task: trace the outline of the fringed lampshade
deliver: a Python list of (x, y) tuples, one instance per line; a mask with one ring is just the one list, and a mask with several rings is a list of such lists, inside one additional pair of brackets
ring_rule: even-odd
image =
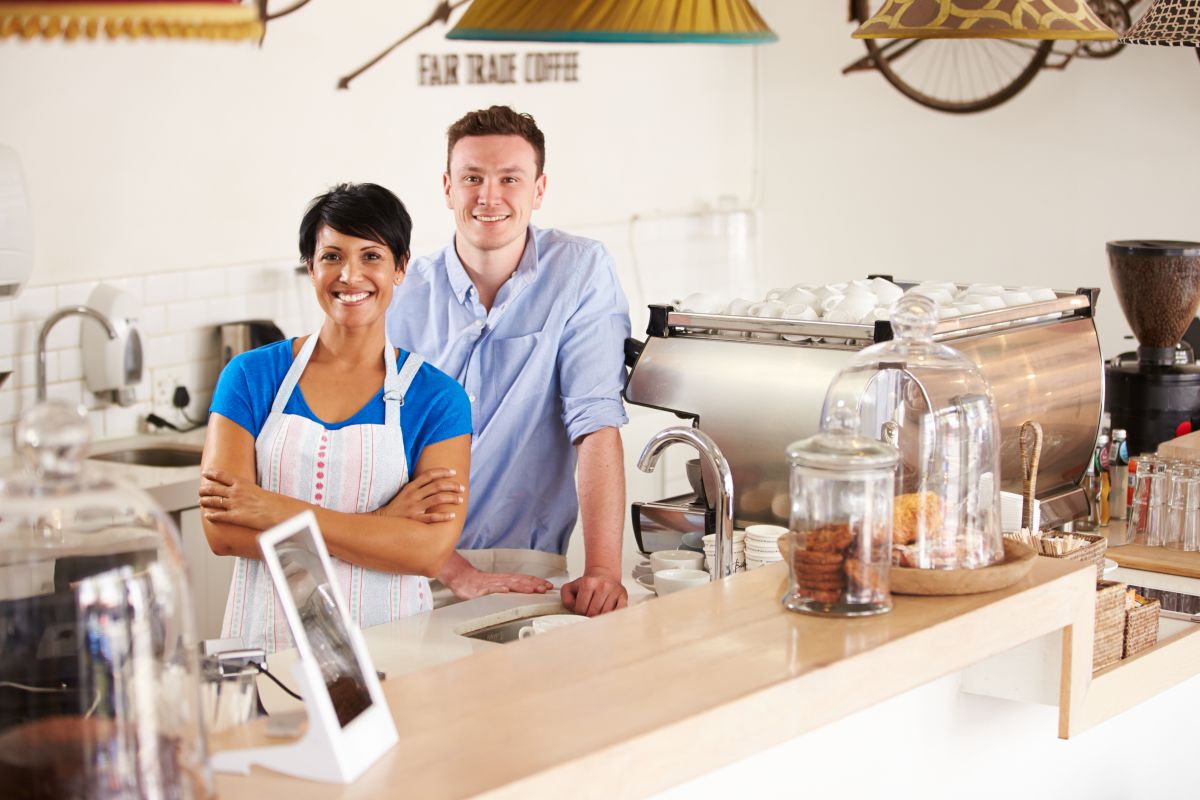
[(14, 2), (0, 0), (0, 40), (12, 37), (74, 40), (81, 37), (92, 39), (99, 37), (215, 39), (258, 39), (263, 31), (256, 7), (233, 0), (158, 0), (154, 2), (89, 2), (85, 0), (42, 0), (38, 2)]
[(1122, 43), (1149, 45), (1180, 45), (1200, 47), (1200, 0), (1155, 0), (1143, 15), (1121, 39)]
[(451, 39), (514, 41), (632, 43), (689, 43), (756, 44), (771, 42), (778, 39), (748, 0), (474, 0), (447, 37)]
[(851, 35), (855, 38), (970, 38), (1068, 40), (1116, 40), (1117, 34), (1097, 18), (1085, 0), (887, 0), (878, 12), (864, 23)]

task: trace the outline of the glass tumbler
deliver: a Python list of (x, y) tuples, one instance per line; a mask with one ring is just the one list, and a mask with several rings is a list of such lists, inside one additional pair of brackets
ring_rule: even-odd
[(1149, 516), (1148, 512), (1151, 484), (1151, 477), (1156, 466), (1161, 461), (1154, 455), (1141, 455), (1137, 460), (1132, 500), (1128, 512), (1127, 535), (1126, 539), (1132, 543), (1146, 545), (1147, 539)]
[(1151, 467), (1149, 479), (1149, 493), (1147, 505), (1146, 546), (1160, 547), (1165, 545), (1168, 528), (1168, 506), (1171, 463), (1159, 458)]
[(1183, 550), (1183, 536), (1188, 514), (1187, 504), (1189, 489), (1196, 481), (1191, 467), (1183, 464), (1176, 464), (1169, 469), (1168, 504), (1165, 529), (1162, 539), (1166, 548)]
[(862, 436), (835, 420), (832, 429), (791, 445), (787, 451), (790, 464), (791, 528), (784, 541), (790, 569), (790, 588), (782, 601), (787, 609), (804, 613), (849, 617), (885, 613), (892, 608), (889, 579), (895, 470), (899, 454), (895, 447)]

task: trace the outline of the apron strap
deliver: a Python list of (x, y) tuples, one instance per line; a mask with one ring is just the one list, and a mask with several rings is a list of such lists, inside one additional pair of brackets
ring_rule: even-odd
[(310, 335), (295, 358), (274, 398), (271, 410), (271, 414), (282, 414), (287, 403), (315, 349), (319, 331)]
[(384, 388), (385, 414), (385, 425), (389, 427), (400, 425), (400, 409), (404, 402), (404, 397), (424, 362), (422, 357), (414, 353), (408, 353), (405, 362), (397, 374), (395, 363), (395, 350), (389, 341), (386, 345), (385, 359), (386, 373)]

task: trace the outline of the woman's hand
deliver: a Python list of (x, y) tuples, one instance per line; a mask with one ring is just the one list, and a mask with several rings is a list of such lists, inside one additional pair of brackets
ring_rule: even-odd
[(457, 474), (455, 469), (435, 468), (418, 474), (405, 484), (394, 498), (374, 513), (382, 516), (401, 517), (425, 523), (435, 523), (446, 522), (456, 518), (456, 512), (434, 513), (427, 510), (442, 505), (462, 503), (465, 487), (452, 478)]
[(212, 522), (236, 525), (261, 531), (280, 523), (309, 507), (305, 503), (262, 489), (252, 480), (235, 476), (222, 470), (207, 469), (202, 471), (199, 492), (204, 517)]

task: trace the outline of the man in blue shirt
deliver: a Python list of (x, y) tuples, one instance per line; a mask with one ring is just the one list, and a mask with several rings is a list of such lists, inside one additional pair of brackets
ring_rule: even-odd
[(627, 595), (621, 583), (621, 546), (624, 516), (623, 456), (618, 427), (627, 421), (620, 395), (624, 382), (623, 343), (630, 331), (627, 303), (616, 276), (611, 256), (601, 243), (530, 225), (531, 213), (540, 207), (546, 187), (544, 137), (532, 118), (500, 105), (468, 114), (449, 128), (444, 193), (457, 225), (453, 242), (439, 253), (412, 261), (407, 281), (394, 293), (386, 327), (392, 344), (420, 354), (464, 385), (471, 401), (474, 432), (470, 481), (472, 500), (459, 548), (437, 578), (460, 600), (496, 592), (546, 592), (552, 585), (544, 579), (565, 575), (565, 551), (577, 518), (583, 519), (585, 574), (561, 587), (563, 605), (581, 614), (596, 615), (625, 606)]

